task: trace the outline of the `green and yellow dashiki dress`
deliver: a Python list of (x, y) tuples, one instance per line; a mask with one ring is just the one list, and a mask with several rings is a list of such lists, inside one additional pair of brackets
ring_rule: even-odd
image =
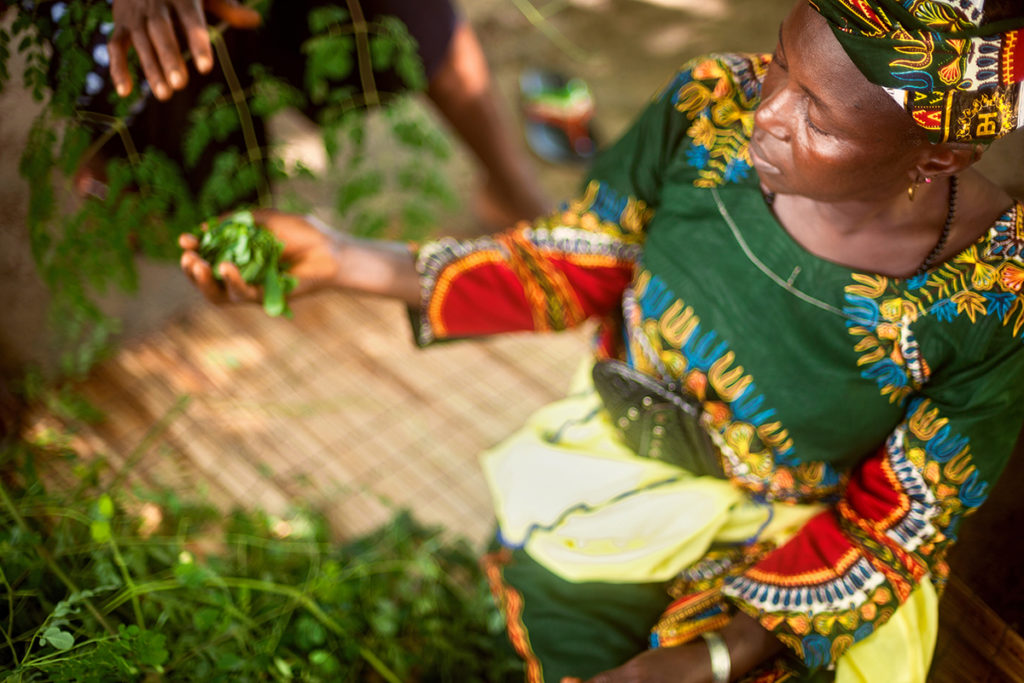
[(746, 150), (768, 56), (724, 54), (698, 59), (679, 72), (619, 141), (596, 161), (582, 195), (559, 213), (496, 236), (466, 241), (442, 240), (422, 246), (417, 258), (424, 293), (417, 331), (420, 342), (518, 330), (557, 331), (596, 317), (595, 358), (619, 358), (654, 376), (677, 381), (702, 406), (701, 422), (718, 448), (726, 478), (698, 477), (679, 467), (670, 454), (647, 459), (629, 451), (595, 394), (585, 366), (567, 399), (541, 409), (520, 431), (484, 455), (503, 547), (486, 564), (507, 619), (510, 639), (525, 661), (528, 681), (557, 681), (561, 675), (588, 676), (622, 663), (648, 645), (674, 645), (723, 624), (733, 609), (752, 615), (787, 646), (788, 657), (767, 665), (756, 680), (922, 681), (926, 676), (936, 633), (936, 595), (948, 573), (945, 558), (963, 519), (981, 504), (1009, 458), (1024, 412), (1024, 300), (1024, 205), (1016, 203), (977, 242), (926, 274), (905, 279), (854, 271), (806, 253), (775, 221), (762, 196)]

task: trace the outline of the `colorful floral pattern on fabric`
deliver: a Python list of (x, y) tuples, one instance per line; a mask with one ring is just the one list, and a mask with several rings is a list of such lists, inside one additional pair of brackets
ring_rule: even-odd
[(908, 408), (908, 419), (891, 435), (879, 457), (870, 458), (853, 472), (841, 503), (813, 519), (801, 533), (740, 576), (728, 578), (723, 592), (742, 610), (756, 618), (812, 668), (833, 666), (842, 653), (890, 618), (922, 579), (927, 577), (940, 588), (948, 574), (945, 558), (961, 519), (983, 503), (989, 486), (978, 477), (967, 437), (952, 433), (947, 421), (927, 399), (915, 399)]
[[(576, 228), (558, 227), (551, 229), (525, 227), (495, 237), (470, 241), (442, 240), (422, 249), (417, 260), (424, 297), (422, 308), (425, 312), (419, 330), (419, 343), (426, 344), (437, 338), (470, 334), (484, 334), (515, 329), (540, 331), (561, 330), (580, 323), (591, 315), (604, 314), (603, 308), (615, 301), (611, 294), (618, 280), (627, 278), (638, 252), (636, 247), (605, 235)], [(474, 302), (480, 292), (489, 292), (493, 309), (481, 311)], [(566, 270), (586, 271), (587, 278), (570, 279)]]
[(588, 231), (610, 235), (629, 243), (642, 243), (643, 233), (654, 213), (644, 202), (633, 197), (623, 196), (598, 181), (590, 181), (581, 197), (567, 204), (564, 210), (540, 221), (540, 225), (551, 228), (557, 225), (568, 227), (578, 227)]
[[(1020, 106), (1024, 89), (1024, 19), (1018, 10), (1007, 15), (998, 0), (812, 0), (812, 4), (831, 23), (834, 33), (852, 60), (870, 81), (884, 87), (897, 102), (906, 109), (934, 142), (989, 140), (1004, 136), (1024, 124)], [(989, 21), (1001, 23), (991, 35), (980, 35)]]
[(710, 589), (702, 592), (688, 593), (676, 599), (669, 607), (652, 630), (649, 643), (652, 648), (677, 646), (689, 642), (701, 634), (721, 629), (731, 621), (732, 614), (722, 599), (720, 590)]
[[(627, 327), (643, 337), (642, 341), (630, 344), (631, 359), (637, 368), (656, 376), (660, 373), (655, 361), (674, 379), (679, 380), (687, 392), (700, 401), (704, 411), (702, 421), (723, 454), (723, 467), (731, 480), (757, 497), (766, 500), (788, 500), (799, 502), (827, 499), (839, 490), (841, 479), (834, 467), (825, 462), (798, 462), (794, 456), (792, 440), (772, 408), (768, 408), (753, 378), (739, 365), (727, 342), (712, 329), (705, 329), (694, 310), (673, 294), (659, 277), (641, 269), (632, 287), (640, 304), (634, 321), (627, 319)], [(656, 359), (649, 358), (648, 348), (652, 349)]]
[[(716, 286), (713, 275), (745, 275), (753, 266), (715, 215), (700, 215), (701, 207), (711, 207), (703, 191), (738, 179), (746, 151), (737, 137), (746, 120), (735, 109), (756, 105), (756, 91), (739, 86), (756, 72), (744, 55), (697, 60), (694, 73), (681, 73), (666, 96), (656, 99), (629, 133), (611, 155), (595, 163), (594, 182), (565, 211), (498, 238), (431, 244), (420, 253), (425, 318), (445, 336), (525, 329), (556, 329), (585, 317), (601, 316), (608, 321), (596, 353), (625, 359), (649, 374), (679, 381), (703, 405), (703, 422), (719, 447), (729, 480), (756, 498), (789, 501), (826, 501), (834, 505), (795, 532), (789, 542), (738, 565), (722, 592), (723, 600), (762, 621), (810, 667), (830, 667), (853, 645), (889, 619), (924, 580), (941, 584), (946, 574), (945, 557), (961, 519), (984, 501), (990, 480), (1000, 473), (1022, 419), (1018, 398), (1024, 375), (1024, 305), (1019, 294), (1024, 283), (1024, 206), (1018, 204), (994, 225), (990, 233), (950, 262), (919, 277), (903, 280), (818, 268), (813, 293), (832, 302), (845, 295), (845, 319), (813, 309), (786, 309), (785, 325), (806, 325), (828, 343), (821, 354), (805, 353), (809, 346), (787, 349), (790, 371), (775, 375), (774, 347), (743, 343), (738, 336), (781, 309), (755, 287)], [(823, 403), (819, 418), (835, 439), (821, 447), (824, 459), (843, 447), (843, 438), (863, 441), (829, 465), (805, 450), (800, 461), (791, 437), (809, 397), (853, 386), (863, 401)], [(704, 587), (694, 583), (678, 605), (697, 621), (673, 620), (671, 637), (690, 637), (720, 616), (718, 604), (691, 601)], [(926, 358), (935, 349), (962, 349), (978, 337), (992, 347), (979, 350), (984, 361), (1005, 360), (992, 372), (966, 352)], [(761, 200), (751, 175), (721, 195), (733, 200)], [(777, 225), (749, 225), (751, 238), (777, 236)], [(715, 573), (710, 554), (690, 569)], [(691, 205), (660, 208), (666, 195)], [(810, 265), (812, 257), (798, 251), (791, 258)], [(712, 311), (725, 310), (738, 319), (713, 317)], [(787, 328), (766, 325), (765, 330), (777, 335)], [(661, 140), (675, 151), (664, 157)]]
[[(1009, 258), (1024, 258), (1024, 209), (1018, 204), (1014, 212), (997, 222), (992, 233), (992, 243), (990, 249), (991, 255)], [(1020, 291), (1020, 278), (1015, 276), (1012, 280), (1007, 282), (1010, 290), (1015, 291)]]
[(913, 332), (913, 325), (928, 314), (945, 323), (964, 316), (972, 323), (989, 316), (997, 318), (1005, 326), (1011, 325), (1015, 336), (1021, 336), (1024, 329), (1024, 302), (1020, 295), (1024, 277), (1024, 203), (1018, 203), (996, 222), (985, 240), (966, 249), (950, 261), (927, 273), (904, 280), (875, 275), (853, 274), (854, 283), (846, 287), (844, 312), (849, 316), (848, 331), (857, 339), (858, 365), (863, 367), (862, 376), (876, 382), (884, 396), (894, 403), (902, 404), (911, 394), (926, 383), (930, 375), (928, 363), (922, 356)]
[(680, 73), (668, 90), (674, 90), (673, 103), (676, 109), (686, 115), (691, 122), (687, 133), (690, 143), (685, 152), (687, 161), (700, 172), (694, 183), (695, 187), (708, 188), (747, 178), (752, 166), (747, 147), (753, 127), (754, 109), (760, 95), (760, 82), (771, 59), (766, 55), (722, 55), (700, 61)]

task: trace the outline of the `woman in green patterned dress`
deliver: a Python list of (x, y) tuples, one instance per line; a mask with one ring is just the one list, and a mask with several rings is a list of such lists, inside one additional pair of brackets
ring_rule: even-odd
[[(924, 681), (930, 664), (947, 556), (964, 518), (981, 504), (1009, 457), (1024, 416), (1024, 207), (972, 168), (988, 143), (1024, 124), (1024, 11), (998, 0), (800, 0), (782, 24), (775, 55), (721, 54), (694, 60), (655, 98), (621, 140), (597, 159), (582, 194), (559, 213), (495, 236), (467, 241), (442, 240), (418, 247), (359, 241), (322, 232), (302, 217), (264, 210), (257, 217), (283, 239), (301, 293), (332, 287), (397, 296), (418, 312), (418, 342), (520, 330), (556, 330), (599, 319), (595, 346), (566, 399), (541, 409), (521, 430), (483, 456), (500, 532), (485, 565), (529, 681), (696, 681), (757, 680)], [(211, 300), (251, 300), (260, 294), (226, 265), (220, 285), (185, 235), (182, 267)]]

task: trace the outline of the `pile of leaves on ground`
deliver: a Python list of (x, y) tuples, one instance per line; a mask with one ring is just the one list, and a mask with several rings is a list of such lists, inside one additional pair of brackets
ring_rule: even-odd
[[(369, 536), (334, 544), (322, 517), (308, 511), (283, 520), (257, 512), (238, 511), (226, 517), (209, 505), (187, 501), (170, 492), (130, 492), (105, 461), (82, 461), (67, 445), (38, 439), (6, 448), (0, 455), (0, 681), (436, 681), (522, 681), (522, 673), (501, 643), (501, 621), (489, 597), (474, 549), (434, 528), (425, 528), (404, 512)], [(41, 472), (67, 473), (60, 484), (45, 484)]]

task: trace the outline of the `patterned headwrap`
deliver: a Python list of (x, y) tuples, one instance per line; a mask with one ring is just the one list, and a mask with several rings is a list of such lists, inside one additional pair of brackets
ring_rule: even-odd
[(810, 0), (811, 5), (826, 18), (842, 47), (868, 80), (883, 87), (914, 119), (933, 142), (991, 141), (1024, 125), (1024, 4), (1019, 0)]

